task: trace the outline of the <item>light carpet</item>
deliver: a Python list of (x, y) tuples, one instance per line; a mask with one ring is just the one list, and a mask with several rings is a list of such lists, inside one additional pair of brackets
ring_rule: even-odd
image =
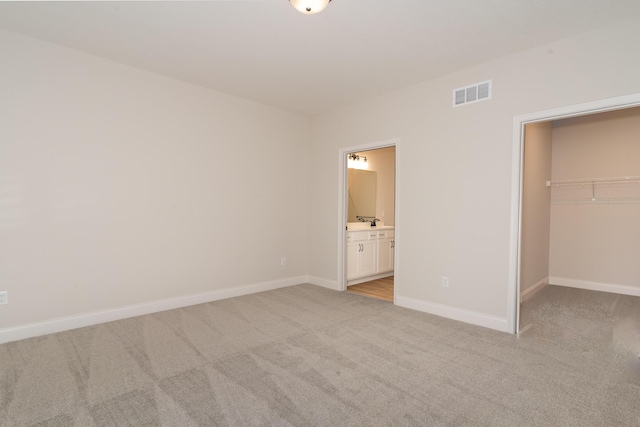
[(640, 426), (640, 378), (635, 356), (616, 346), (565, 343), (537, 334), (522, 338), (398, 307), (386, 302), (306, 284), (292, 287), (153, 314), (0, 345), (0, 426), (234, 426), (265, 425), (288, 426), (385, 426), (392, 425), (459, 426)]

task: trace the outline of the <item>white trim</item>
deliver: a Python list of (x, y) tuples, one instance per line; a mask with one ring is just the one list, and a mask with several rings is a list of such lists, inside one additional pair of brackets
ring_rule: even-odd
[(511, 223), (510, 228), (511, 232), (508, 274), (507, 307), (507, 314), (509, 326), (509, 332), (513, 334), (517, 333), (519, 329), (520, 290), (519, 287), (520, 265), (521, 210), (522, 202), (521, 198), (523, 177), (522, 175), (523, 171), (522, 165), (523, 157), (524, 122), (516, 116), (513, 123), (514, 145), (512, 156), (511, 199), (512, 203), (511, 210)]
[(346, 191), (347, 171), (347, 156), (349, 152), (346, 148), (339, 150), (339, 158), (338, 203), (338, 237), (337, 282), (338, 290), (342, 291), (346, 291), (346, 265), (345, 261), (346, 253), (346, 246), (347, 224), (348, 220), (347, 215), (348, 204)]
[(533, 323), (530, 323), (528, 324), (520, 330), (519, 329), (518, 335), (519, 337), (522, 333), (523, 334), (533, 326)]
[(399, 255), (401, 248), (398, 244), (398, 236), (400, 235), (401, 223), (400, 194), (401, 184), (401, 179), (399, 171), (399, 166), (401, 163), (401, 156), (400, 141), (398, 138), (395, 142), (395, 181), (394, 198), (395, 196), (394, 205), (395, 210), (394, 217), (394, 242), (393, 246), (394, 256), (393, 272), (394, 276), (394, 304), (398, 294), (398, 290), (401, 285), (401, 281), (400, 283), (398, 273), (401, 264)]
[(310, 281), (308, 276), (293, 277), (230, 288), (160, 300), (88, 313), (54, 319), (13, 327), (0, 329), (0, 344), (48, 334), (60, 332), (93, 325), (179, 308), (235, 297), (301, 284)]
[(513, 139), (512, 164), (510, 251), (508, 275), (507, 309), (509, 332), (514, 334), (518, 331), (519, 291), (521, 219), (522, 191), (523, 129), (526, 124), (537, 122), (555, 120), (571, 117), (622, 109), (628, 108), (640, 105), (640, 93), (628, 95), (538, 112), (515, 116), (513, 122)]
[(508, 322), (506, 318), (501, 318), (445, 305), (438, 304), (401, 296), (396, 296), (395, 304), (399, 306), (459, 321), (496, 330), (503, 332), (508, 332)]
[[(339, 167), (338, 210), (338, 251), (337, 270), (338, 276), (337, 285), (341, 291), (346, 291), (347, 287), (346, 270), (344, 259), (345, 255), (347, 219), (346, 186), (346, 174), (347, 164), (346, 157), (349, 153), (372, 150), (389, 147), (395, 147), (395, 187), (394, 191), (395, 199), (395, 216), (394, 225), (396, 241), (398, 240), (399, 232), (399, 196), (398, 192), (399, 186), (398, 172), (400, 139), (398, 138), (381, 141), (363, 144), (339, 149), (339, 153), (338, 163)], [(398, 262), (398, 250), (396, 246), (394, 253), (394, 269), (397, 270)]]
[(623, 285), (603, 283), (556, 277), (550, 277), (548, 282), (552, 285), (562, 286), (574, 288), (604, 292), (619, 294), (624, 295), (636, 296), (640, 297), (640, 287), (635, 287)]
[(524, 302), (532, 297), (537, 293), (546, 287), (549, 283), (549, 276), (544, 278), (528, 288), (525, 291), (520, 293), (520, 303)]
[(337, 291), (341, 291), (342, 290), (339, 285), (337, 281), (323, 278), (315, 276), (309, 276), (308, 283)]

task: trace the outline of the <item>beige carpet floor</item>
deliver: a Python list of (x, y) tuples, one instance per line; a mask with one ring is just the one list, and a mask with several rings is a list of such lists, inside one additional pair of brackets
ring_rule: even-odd
[(257, 425), (296, 426), (387, 426), (392, 425), (463, 426), (640, 426), (640, 368), (635, 350), (608, 339), (594, 339), (592, 334), (609, 333), (606, 328), (592, 326), (591, 311), (579, 307), (575, 312), (580, 338), (560, 340), (554, 327), (551, 335), (543, 333), (548, 320), (539, 321), (540, 331), (529, 330), (522, 338), (409, 310), (385, 302), (344, 292), (335, 292), (308, 284), (205, 304), (0, 345), (0, 426), (231, 426)]

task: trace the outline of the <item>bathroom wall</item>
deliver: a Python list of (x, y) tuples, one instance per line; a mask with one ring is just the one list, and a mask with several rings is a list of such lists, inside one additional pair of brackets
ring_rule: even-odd
[(388, 147), (386, 148), (372, 150), (364, 152), (368, 160), (370, 170), (376, 171), (377, 175), (376, 212), (376, 217), (383, 221), (385, 225), (394, 225), (395, 215), (395, 147)]

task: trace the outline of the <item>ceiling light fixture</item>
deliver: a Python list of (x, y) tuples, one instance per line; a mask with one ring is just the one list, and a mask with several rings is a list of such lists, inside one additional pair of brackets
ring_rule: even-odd
[(302, 13), (307, 14), (315, 14), (320, 12), (325, 9), (331, 0), (289, 0), (293, 7)]

